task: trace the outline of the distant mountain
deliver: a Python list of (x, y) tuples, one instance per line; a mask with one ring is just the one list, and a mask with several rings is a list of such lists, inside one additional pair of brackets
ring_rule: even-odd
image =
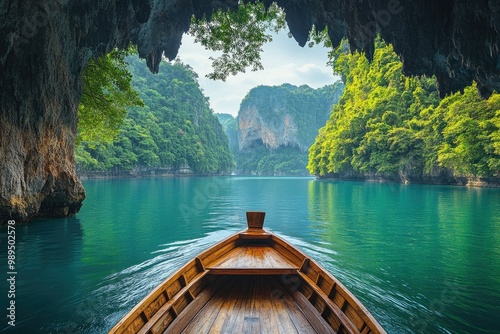
[(238, 115), (236, 119), (230, 115), (224, 114), (218, 116), (230, 141), (230, 145), (236, 160), (236, 172), (240, 174), (283, 175), (309, 175), (306, 168), (307, 164), (308, 149), (314, 141), (319, 129), (324, 126), (330, 115), (333, 105), (337, 103), (344, 89), (343, 83), (338, 82), (315, 90), (305, 85), (299, 87), (288, 84), (273, 87), (267, 86), (259, 86), (254, 88), (249, 92), (241, 103)]
[(132, 83), (146, 106), (130, 109), (119, 136), (115, 142), (107, 144), (83, 142), (76, 150), (76, 156), (79, 174), (84, 176), (103, 175), (124, 176), (147, 175), (196, 174), (223, 174), (231, 172), (235, 163), (228, 144), (228, 140), (217, 118), (209, 107), (208, 98), (204, 96), (197, 82), (197, 74), (188, 66), (179, 62), (174, 64), (162, 62), (158, 74), (151, 74), (144, 63), (134, 56), (127, 59), (130, 65), (129, 70), (133, 74)]
[(221, 114), (215, 114), (219, 120), (225, 133), (227, 137), (229, 142), (229, 146), (233, 154), (239, 151), (238, 136), (238, 124), (236, 118), (229, 114), (225, 114), (219, 113)]

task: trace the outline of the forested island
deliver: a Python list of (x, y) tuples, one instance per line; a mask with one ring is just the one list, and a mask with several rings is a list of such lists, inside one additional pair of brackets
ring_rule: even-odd
[(170, 63), (165, 61), (161, 63), (159, 74), (150, 73), (144, 63), (135, 56), (126, 57), (133, 87), (143, 102), (143, 106), (130, 107), (117, 137), (107, 142), (102, 140), (90, 141), (81, 140), (76, 149), (77, 168), (80, 175), (89, 177), (116, 176), (172, 175), (187, 174), (192, 175), (227, 174), (232, 170), (234, 163), (227, 139), (219, 122), (209, 105), (208, 98), (204, 96), (197, 82), (197, 74), (187, 66), (180, 62)]
[(340, 81), (317, 89), (304, 85), (299, 87), (289, 84), (284, 84), (280, 86), (259, 86), (250, 90), (241, 103), (238, 115), (235, 119), (230, 115), (218, 115), (228, 137), (232, 151), (235, 157), (236, 165), (235, 172), (239, 174), (274, 175), (309, 175), (307, 168), (307, 152), (309, 147), (313, 143), (319, 128), (323, 126), (328, 118), (333, 105), (336, 104), (342, 93), (344, 85)]
[(402, 72), (402, 63), (391, 47), (379, 38), (375, 42), (375, 52), (371, 62), (361, 53), (348, 54), (346, 43), (334, 51), (334, 70), (341, 75), (346, 86), (343, 96), (334, 108), (329, 119), (310, 148), (308, 169), (311, 173), (323, 178), (385, 180), (401, 182), (499, 186), (500, 164), (500, 95), (495, 93), (488, 99), (481, 98), (475, 85), (467, 86), (463, 92), (453, 93), (440, 100), (435, 77), (405, 77)]

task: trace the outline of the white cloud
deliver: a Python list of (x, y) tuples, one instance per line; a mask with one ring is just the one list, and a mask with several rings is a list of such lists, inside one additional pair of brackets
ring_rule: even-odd
[(178, 57), (185, 63), (190, 65), (199, 75), (199, 82), (205, 94), (209, 97), (212, 109), (217, 113), (228, 113), (236, 116), (241, 102), (249, 90), (259, 85), (280, 85), (284, 83), (288, 83), (299, 86), (305, 84), (315, 88), (334, 83), (339, 78), (333, 75), (332, 68), (326, 65), (328, 49), (318, 46), (311, 48), (306, 47), (302, 48), (298, 46), (295, 40), (288, 38), (287, 33), (283, 32), (273, 37), (273, 42), (263, 46), (262, 61), (265, 69), (257, 72), (248, 71), (228, 78), (226, 82), (209, 80), (204, 76), (211, 71), (210, 56), (215, 57), (216, 53), (205, 50), (203, 46), (196, 44), (191, 36), (185, 34)]
[(227, 113), (232, 114), (236, 116), (242, 99), (240, 95), (232, 94), (234, 95), (223, 96), (221, 97), (217, 96), (210, 100), (211, 108), (217, 113)]

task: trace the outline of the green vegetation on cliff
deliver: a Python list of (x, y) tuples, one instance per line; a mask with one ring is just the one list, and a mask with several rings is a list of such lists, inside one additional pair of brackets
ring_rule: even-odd
[(261, 86), (252, 89), (241, 103), (237, 119), (238, 139), (238, 145), (237, 150), (232, 150), (236, 160), (236, 171), (241, 174), (288, 175), (301, 175), (308, 174), (306, 169), (307, 161), (307, 150), (314, 140), (320, 127), (325, 123), (329, 116), (331, 108), (338, 101), (343, 89), (343, 85), (340, 81), (335, 84), (316, 89), (304, 85), (299, 87), (288, 84), (273, 87)]
[(239, 174), (273, 175), (277, 176), (292, 175), (309, 175), (306, 168), (307, 162), (307, 153), (295, 147), (280, 147), (276, 149), (269, 149), (262, 145), (258, 145), (249, 150), (237, 152), (235, 156), (236, 162), (236, 169)]
[(334, 107), (329, 120), (321, 130), (310, 150), (308, 168), (311, 173), (320, 176), (354, 177), (372, 175), (409, 180), (451, 174), (457, 176), (498, 176), (500, 171), (500, 96), (495, 94), (486, 101), (479, 97), (476, 87), (472, 86), (465, 89), (464, 93), (457, 93), (440, 101), (435, 78), (407, 78), (402, 73), (402, 63), (391, 47), (378, 38), (372, 63), (361, 53), (347, 54), (343, 43), (334, 53), (334, 70), (343, 77), (346, 88), (338, 104)]
[(189, 67), (177, 62), (173, 64), (162, 62), (159, 73), (155, 75), (151, 74), (144, 63), (135, 57), (126, 58), (130, 64), (129, 69), (132, 74), (132, 85), (144, 102), (144, 107), (130, 108), (121, 128), (118, 138), (112, 143), (82, 141), (76, 150), (76, 158), (80, 169), (90, 171), (123, 171), (139, 168), (153, 169), (157, 168), (177, 171), (188, 166), (194, 173), (225, 173), (231, 170), (234, 164), (227, 139), (217, 118), (209, 107), (208, 100), (203, 94), (197, 82), (197, 75)]

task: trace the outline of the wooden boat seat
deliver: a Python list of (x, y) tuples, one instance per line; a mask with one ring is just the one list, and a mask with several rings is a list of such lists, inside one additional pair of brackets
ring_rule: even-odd
[(265, 244), (251, 244), (247, 245), (242, 245), (229, 251), (206, 267), (210, 274), (221, 275), (273, 275), (292, 274), (297, 273), (299, 267), (291, 262), (282, 255), (274, 248)]

